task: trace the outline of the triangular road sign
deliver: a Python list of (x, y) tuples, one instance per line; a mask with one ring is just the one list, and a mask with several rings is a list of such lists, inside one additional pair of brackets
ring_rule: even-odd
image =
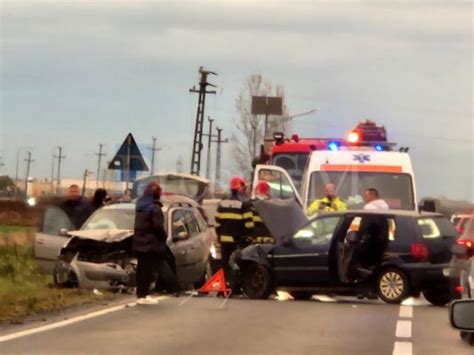
[(229, 296), (231, 291), (226, 285), (225, 277), (223, 269), (222, 268), (214, 274), (206, 283), (205, 285), (201, 287), (198, 291), (204, 293), (221, 292), (224, 294), (224, 298)]
[(112, 170), (133, 171), (149, 171), (149, 170), (140, 151), (132, 134), (129, 133), (113, 159), (109, 164), (108, 169)]

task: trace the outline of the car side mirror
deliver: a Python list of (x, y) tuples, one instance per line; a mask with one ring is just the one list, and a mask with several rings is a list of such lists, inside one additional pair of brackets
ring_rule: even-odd
[(360, 242), (361, 241), (361, 237), (359, 233), (356, 231), (350, 231), (346, 236), (346, 241), (350, 244), (355, 244)]
[(291, 239), (285, 236), (285, 238), (284, 236), (282, 240), (283, 242), (283, 246), (286, 247), (290, 247), (292, 244)]
[(450, 307), (450, 317), (451, 325), (456, 329), (470, 333), (474, 333), (474, 300), (459, 300), (452, 303)]
[(67, 237), (68, 237), (69, 230), (65, 228), (61, 228), (58, 232), (60, 236)]
[(175, 242), (182, 241), (188, 239), (189, 235), (188, 232), (184, 231), (182, 231), (177, 234), (178, 235), (173, 236), (172, 241)]

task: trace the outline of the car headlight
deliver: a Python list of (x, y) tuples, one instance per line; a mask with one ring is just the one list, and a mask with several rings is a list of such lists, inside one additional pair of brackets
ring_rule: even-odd
[(213, 244), (215, 243), (211, 244), (210, 251), (211, 256), (215, 259), (217, 259), (217, 251), (215, 245)]
[(27, 204), (31, 207), (35, 206), (36, 204), (36, 199), (33, 197), (31, 197), (27, 199)]

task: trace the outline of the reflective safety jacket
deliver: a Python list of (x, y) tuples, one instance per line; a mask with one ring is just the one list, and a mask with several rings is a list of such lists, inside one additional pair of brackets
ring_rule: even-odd
[(326, 196), (321, 199), (315, 200), (309, 207), (307, 211), (307, 216), (311, 216), (323, 211), (326, 212), (340, 211), (347, 210), (347, 205), (342, 199), (337, 196), (331, 199)]
[(216, 232), (221, 243), (236, 243), (242, 246), (246, 246), (252, 238), (254, 225), (253, 216), (250, 202), (242, 201), (238, 196), (232, 196), (219, 202), (215, 219)]
[(261, 217), (257, 214), (255, 210), (253, 212), (254, 229), (253, 232), (253, 238), (252, 242), (256, 244), (274, 244), (274, 240), (270, 232)]

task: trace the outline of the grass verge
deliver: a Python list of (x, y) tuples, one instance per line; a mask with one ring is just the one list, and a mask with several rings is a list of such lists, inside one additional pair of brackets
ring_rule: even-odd
[(96, 296), (90, 290), (70, 289), (62, 289), (54, 287), (52, 283), (52, 277), (45, 275), (39, 274), (36, 269), (36, 263), (34, 259), (33, 250), (31, 247), (0, 247), (0, 322), (4, 322), (11, 321), (28, 316), (37, 315), (44, 312), (48, 312), (62, 309), (69, 306), (78, 305), (112, 298), (112, 295), (107, 293), (102, 296)]

